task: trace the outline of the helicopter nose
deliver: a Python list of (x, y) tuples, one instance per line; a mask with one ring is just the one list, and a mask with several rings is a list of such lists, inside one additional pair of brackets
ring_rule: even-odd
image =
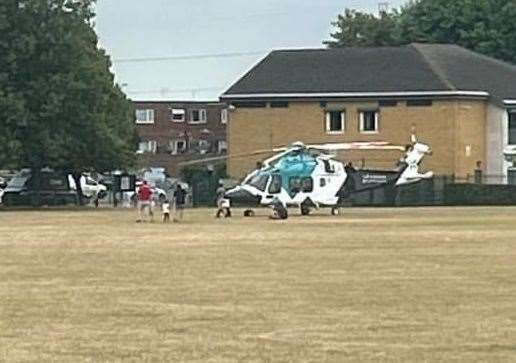
[(246, 190), (241, 188), (236, 188), (231, 190), (225, 193), (225, 198), (230, 200), (232, 206), (250, 206), (259, 204), (261, 198), (252, 194)]

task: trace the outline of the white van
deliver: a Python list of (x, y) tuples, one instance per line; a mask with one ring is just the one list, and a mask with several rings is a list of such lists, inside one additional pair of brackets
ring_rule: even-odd
[[(81, 177), (81, 186), (84, 197), (91, 198), (96, 196), (100, 199), (104, 198), (107, 194), (107, 187), (104, 185), (96, 181), (92, 178), (83, 174)], [(68, 176), (70, 188), (76, 192), (76, 185), (72, 175)]]

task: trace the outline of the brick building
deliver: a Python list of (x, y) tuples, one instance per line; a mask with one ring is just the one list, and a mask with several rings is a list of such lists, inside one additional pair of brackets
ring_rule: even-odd
[[(221, 100), (231, 104), (231, 121), (228, 128), (229, 155), (237, 155), (288, 144), (298, 140), (307, 143), (323, 143), (361, 141), (387, 141), (402, 145), (408, 143), (411, 130), (415, 127), (419, 139), (432, 147), (435, 155), (425, 159), (423, 167), (440, 175), (469, 176), (480, 165), (485, 174), (506, 176), (515, 169), (503, 159), (503, 148), (516, 142), (516, 67), (453, 45), (412, 44), (407, 46), (389, 47), (273, 51), (221, 96)], [(354, 151), (340, 156), (359, 165), (364, 161), (368, 167), (389, 168), (400, 155), (396, 152)], [(255, 166), (256, 157), (228, 159), (228, 173), (234, 177), (240, 177)]]
[(137, 131), (140, 139), (138, 150), (140, 166), (145, 167), (164, 167), (170, 175), (177, 176), (179, 172), (177, 163), (209, 156), (224, 154), (227, 152), (226, 135), (226, 126), (228, 119), (228, 111), (224, 103), (216, 102), (204, 102), (190, 101), (186, 102), (168, 101), (135, 101)]

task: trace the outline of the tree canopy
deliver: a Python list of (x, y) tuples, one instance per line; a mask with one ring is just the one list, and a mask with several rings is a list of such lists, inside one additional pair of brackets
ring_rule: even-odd
[(332, 39), (324, 42), (328, 47), (401, 45), (414, 42), (431, 43), (447, 43), (456, 44), (480, 53), (516, 64), (516, 2), (512, 0), (415, 0), (402, 7), (399, 11), (383, 12), (378, 16), (346, 9), (343, 15), (339, 15), (336, 21), (332, 23), (336, 29), (331, 35)]
[(134, 114), (131, 103), (115, 83), (113, 75), (110, 71), (110, 59), (103, 50), (98, 48), (98, 40), (93, 27), (93, 0), (3, 0), (0, 4), (0, 168), (15, 168), (28, 167), (37, 169), (48, 166), (56, 169), (78, 172), (93, 169), (100, 171), (126, 167), (132, 164), (134, 157), (135, 141)]
[(336, 21), (331, 24), (337, 29), (331, 36), (333, 39), (323, 43), (332, 48), (337, 47), (354, 46), (358, 47), (381, 46), (395, 45), (400, 42), (396, 35), (396, 28), (398, 17), (397, 12), (388, 13), (382, 11), (379, 16), (350, 9), (345, 9), (343, 14), (339, 14)]

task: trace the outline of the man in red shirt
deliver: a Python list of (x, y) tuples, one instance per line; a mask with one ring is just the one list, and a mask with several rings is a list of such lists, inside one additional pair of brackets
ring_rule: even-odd
[(137, 192), (138, 200), (138, 206), (139, 218), (136, 222), (141, 222), (144, 218), (145, 212), (147, 209), (147, 214), (149, 215), (151, 222), (153, 218), (152, 207), (152, 196), (153, 192), (149, 185), (144, 180), (142, 184), (139, 188)]

